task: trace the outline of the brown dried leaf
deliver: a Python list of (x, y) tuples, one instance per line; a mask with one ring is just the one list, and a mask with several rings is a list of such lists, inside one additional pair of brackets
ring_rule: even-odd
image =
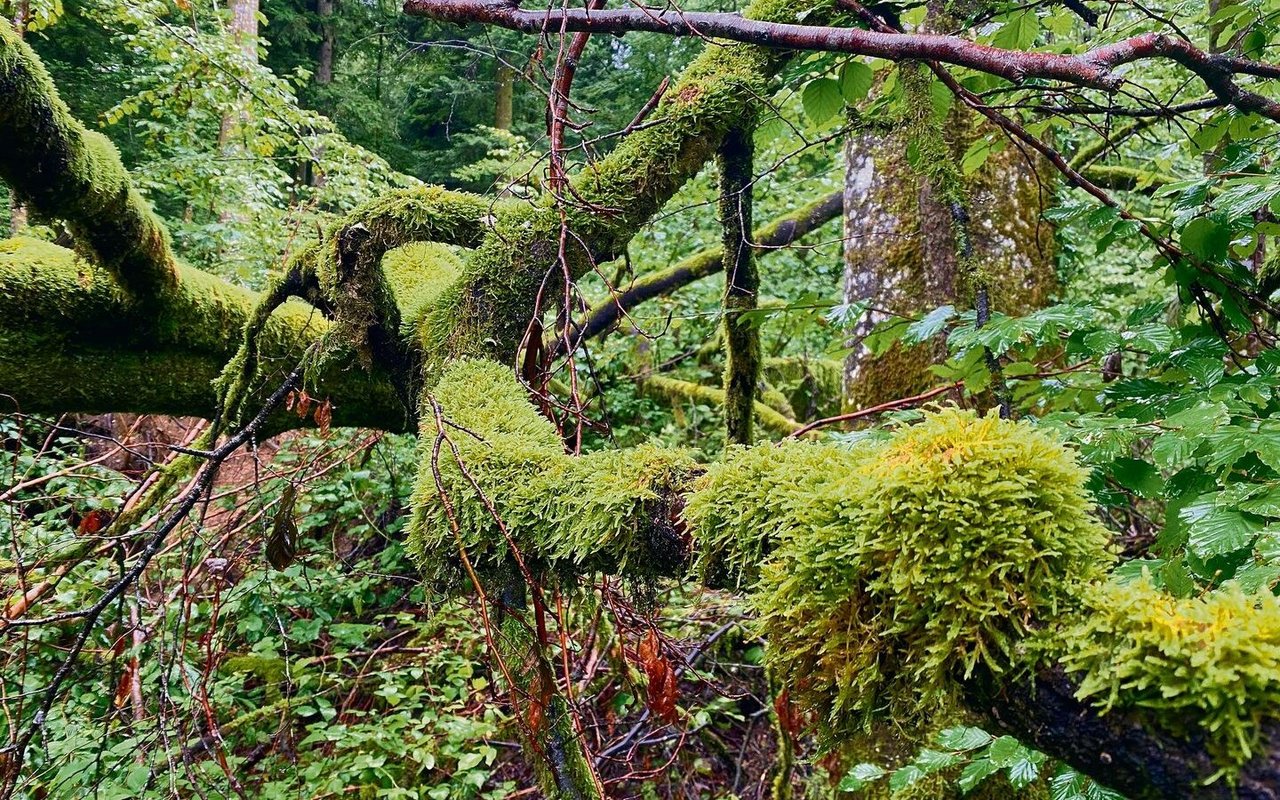
[(329, 400), (327, 399), (318, 405), (314, 413), (313, 417), (317, 425), (322, 436), (327, 436), (329, 432), (332, 419), (332, 406)]

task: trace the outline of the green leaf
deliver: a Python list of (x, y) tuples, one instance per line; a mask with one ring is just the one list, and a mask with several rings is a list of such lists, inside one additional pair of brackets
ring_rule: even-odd
[(483, 759), (483, 754), (478, 752), (470, 752), (459, 757), (457, 767), (459, 771), (463, 771), (472, 769), (479, 765)]
[(993, 741), (993, 737), (985, 731), (976, 727), (967, 727), (962, 726), (945, 729), (938, 734), (936, 741), (942, 747), (955, 751), (967, 751), (986, 746)]
[(1040, 29), (1039, 21), (1035, 9), (1028, 9), (1008, 15), (1002, 27), (998, 30), (993, 39), (993, 43), (998, 47), (1016, 50), (1026, 49), (1034, 44)]
[(876, 764), (866, 763), (860, 763), (851, 768), (841, 780), (839, 786), (840, 791), (858, 791), (883, 777), (887, 773), (884, 769)]
[(1231, 238), (1230, 230), (1225, 226), (1207, 217), (1198, 217), (1187, 224), (1181, 232), (1179, 241), (1183, 250), (1201, 260), (1215, 262), (1223, 260), (1226, 256)]
[(1007, 735), (1000, 737), (993, 742), (988, 749), (986, 755), (996, 767), (1006, 767), (1011, 765), (1017, 760), (1025, 756), (1026, 750), (1016, 738)]
[(957, 312), (953, 305), (943, 305), (930, 312), (921, 319), (909, 325), (902, 338), (905, 343), (916, 344), (932, 338), (944, 329), (947, 323)]
[(967, 793), (971, 791), (984, 780), (998, 771), (998, 767), (991, 761), (985, 758), (979, 758), (966, 765), (958, 779), (957, 783), (963, 793)]
[(1180, 509), (1179, 517), (1188, 526), (1188, 547), (1195, 556), (1202, 559), (1233, 553), (1249, 546), (1263, 526), (1256, 518), (1237, 511), (1219, 508), (1211, 493)]
[[(979, 170), (993, 153), (997, 153), (1001, 148), (1002, 142), (997, 142), (990, 136), (984, 136), (974, 141), (968, 148), (961, 158), (961, 171), (966, 176), (971, 175)], [(1045, 212), (1046, 219), (1050, 217), (1050, 210)], [(1051, 211), (1061, 211), (1061, 209), (1052, 209)]]
[(895, 771), (890, 777), (889, 786), (891, 792), (898, 792), (912, 785), (925, 776), (925, 772), (915, 765), (907, 765)]
[(1016, 760), (1009, 768), (1007, 772), (1010, 782), (1015, 788), (1020, 789), (1027, 787), (1039, 777), (1039, 763), (1031, 758), (1024, 758)]
[(1155, 466), (1145, 461), (1129, 458), (1115, 459), (1111, 466), (1111, 475), (1120, 485), (1141, 497), (1149, 499), (1153, 499), (1161, 497), (1164, 491), (1164, 481)]
[(939, 770), (948, 768), (960, 762), (962, 758), (958, 753), (941, 751), (928, 748), (923, 748), (912, 762), (926, 774), (930, 774)]
[(841, 66), (839, 73), (839, 81), (841, 93), (845, 102), (851, 105), (858, 103), (867, 97), (873, 84), (874, 78), (874, 72), (869, 66), (858, 60), (850, 60)]
[(820, 124), (834, 117), (845, 106), (840, 84), (836, 80), (828, 78), (818, 78), (809, 82), (804, 88), (801, 100), (806, 115), (816, 124)]

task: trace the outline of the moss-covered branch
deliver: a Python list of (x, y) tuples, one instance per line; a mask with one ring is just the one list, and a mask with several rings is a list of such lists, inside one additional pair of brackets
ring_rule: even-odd
[[(714, 44), (705, 48), (667, 92), (644, 128), (629, 135), (605, 159), (584, 166), (572, 179), (566, 193), (497, 216), (493, 230), (468, 259), (461, 282), (446, 297), (423, 332), (433, 371), (450, 357), (479, 356), (511, 363), (534, 317), (540, 300), (548, 304), (558, 297), (564, 280), (577, 280), (596, 265), (620, 256), (629, 241), (712, 157), (728, 132), (752, 114), (761, 97), (768, 97), (768, 83), (788, 56), (761, 46)], [(750, 18), (776, 21), (792, 18), (807, 5), (796, 0), (757, 0), (743, 12)]]
[[(89, 263), (71, 251), (43, 241), (19, 238), (0, 241), (0, 394), (26, 412), (119, 411), (212, 417), (216, 404), (213, 382), (241, 345), (241, 331), (259, 303), (258, 295), (197, 270), (178, 267), (179, 280), (159, 309), (142, 310), (110, 272)], [(333, 401), (333, 424), (370, 426), (394, 431), (411, 429), (413, 423), (395, 397), (385, 373), (371, 373), (334, 366), (318, 377), (316, 393)], [(317, 311), (301, 303), (290, 302), (270, 317), (261, 336), (259, 362), (263, 375), (289, 371), (330, 326)], [(275, 430), (312, 423), (287, 413), (272, 422)]]
[[(685, 286), (723, 271), (724, 264), (722, 247), (711, 247), (700, 251), (667, 268), (642, 275), (629, 286), (593, 307), (573, 325), (572, 338), (575, 348), (590, 339), (608, 332), (626, 314), (643, 302), (670, 294)], [(751, 240), (760, 255), (789, 246), (804, 236), (840, 216), (843, 205), (843, 193), (838, 191), (813, 201), (758, 228), (752, 233)], [(562, 350), (556, 350), (556, 355), (563, 355)], [(563, 347), (562, 339), (558, 339), (559, 347)]]
[(40, 215), (64, 220), (81, 248), (99, 265), (115, 275), (120, 287), (136, 299), (154, 298), (179, 281), (179, 274), (164, 227), (134, 187), (114, 146), (102, 135), (88, 130), (69, 114), (41, 61), (6, 21), (0, 20), (0, 139), (0, 178)]
[[(672, 403), (698, 402), (722, 409), (726, 407), (726, 393), (724, 389), (658, 375), (643, 378), (641, 385), (644, 391)], [(789, 418), (760, 400), (755, 400), (752, 405), (754, 420), (770, 432), (784, 436), (799, 430), (801, 424)]]
[[(463, 362), (447, 368), (435, 395), (468, 473), (451, 464), (438, 478), (456, 508), (457, 538), (445, 523), (436, 476), (424, 476), (418, 491), (410, 547), (427, 575), (455, 585), (459, 546), (482, 573), (502, 572), (515, 544), (538, 575), (565, 580), (604, 568), (644, 581), (687, 575), (694, 551), (693, 574), (715, 585), (737, 585), (762, 615), (771, 666), (792, 686), (791, 700), (813, 712), (828, 736), (838, 739), (889, 712), (905, 732), (931, 715), (973, 713), (1135, 798), (1178, 797), (1272, 799), (1280, 762), (1274, 704), (1267, 700), (1280, 684), (1271, 660), (1280, 637), (1280, 607), (1236, 600), (1228, 625), (1239, 631), (1227, 656), (1220, 641), (1207, 651), (1185, 639), (1207, 635), (1193, 609), (1177, 611), (1169, 625), (1144, 625), (1159, 616), (1157, 602), (1144, 617), (1111, 602), (1109, 536), (1092, 517), (1084, 471), (1065, 448), (1032, 425), (950, 411), (857, 450), (805, 442), (730, 449), (723, 461), (701, 468), (680, 452), (646, 447), (576, 458), (564, 455), (555, 428), (536, 411), (510, 370), (488, 362)], [(1214, 682), (1223, 689), (1211, 709), (1166, 708), (1168, 698), (1145, 701), (1125, 675), (1171, 669), (1181, 682)], [(1207, 742), (1243, 732), (1253, 758), (1224, 765)], [(1115, 672), (1121, 680), (1110, 708), (1076, 696)], [(1100, 606), (1117, 606), (1124, 630), (1098, 632)], [(1126, 659), (1131, 647), (1159, 647), (1164, 660)], [(1223, 659), (1250, 679), (1244, 685), (1215, 673)], [(1227, 765), (1237, 783), (1207, 781)], [(1239, 722), (1228, 730), (1212, 724), (1225, 715)]]

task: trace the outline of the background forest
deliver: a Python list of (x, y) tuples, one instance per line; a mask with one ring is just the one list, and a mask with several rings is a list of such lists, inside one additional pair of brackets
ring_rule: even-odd
[[(1045, 141), (1113, 204), (1066, 182), (1042, 158), (962, 108), (954, 92), (921, 67), (809, 52), (784, 66), (755, 129), (751, 182), (759, 287), (756, 306), (733, 317), (758, 335), (761, 364), (754, 438), (779, 440), (815, 423), (813, 438), (846, 450), (891, 440), (943, 407), (1006, 412), (1072, 449), (1087, 472), (1087, 489), (1121, 559), (1112, 580), (1204, 611), (1187, 641), (1213, 628), (1214, 670), (1166, 676), (1142, 704), (1181, 714), (1189, 731), (1237, 768), (1258, 751), (1258, 726), (1280, 716), (1280, 424), (1280, 352), (1274, 349), (1280, 200), (1273, 122), (1224, 104), (1171, 61), (1129, 65), (1125, 91), (1046, 93), (967, 70), (962, 85)], [(235, 457), (135, 585), (111, 604), (29, 755), (16, 798), (484, 798), (541, 796), (519, 730), (530, 710), (513, 705), (485, 652), (487, 619), (421, 579), (404, 540), (421, 452), (416, 436), (333, 425), (329, 399), (300, 391), (287, 400), (307, 428), (256, 441)], [(654, 33), (591, 36), (576, 62), (569, 124), (556, 144), (547, 129), (566, 38), (436, 21), (380, 0), (0, 0), (0, 8), (43, 62), (75, 119), (109, 137), (185, 263), (261, 291), (316, 232), (388, 190), (430, 184), (518, 200), (544, 198), (562, 172), (600, 161), (636, 129), (704, 42)], [(924, 719), (925, 737), (900, 736), (894, 717), (835, 747), (766, 656), (769, 625), (787, 627), (727, 587), (589, 575), (575, 598), (548, 609), (574, 718), (609, 796), (654, 798), (933, 797), (1122, 798), (1077, 770), (963, 715)], [(88, 605), (126, 569), (130, 541), (102, 533), (209, 423), (193, 417), (28, 413), (0, 383), (0, 730), (16, 741), (76, 632), (58, 613)], [(704, 462), (735, 452), (725, 428), (726, 284), (720, 270), (722, 161), (685, 184), (614, 260), (576, 283), (575, 314), (672, 267), (687, 271), (595, 333), (572, 371), (545, 376), (563, 406), (546, 408), (575, 452), (598, 453), (646, 443), (688, 447)], [(872, 7), (893, 25), (951, 24), (998, 48), (1070, 51), (1169, 26), (1201, 46), (1273, 60), (1280, 2), (1215, 2), (991, 3), (945, 7), (961, 23), (938, 23), (923, 3)], [(970, 230), (985, 267), (931, 249), (938, 218), (955, 222), (944, 186), (966, 186)], [(1, 187), (0, 220), (14, 234), (67, 245), (68, 231)], [(1271, 613), (1252, 630), (1230, 614), (1232, 602)], [(741, 507), (768, 508), (774, 497), (747, 484)], [(694, 0), (687, 11), (735, 11), (739, 5)], [(1120, 592), (1114, 608), (1152, 606)], [(1170, 257), (1169, 242), (1209, 272)], [(1095, 625), (1122, 625), (1099, 608)]]

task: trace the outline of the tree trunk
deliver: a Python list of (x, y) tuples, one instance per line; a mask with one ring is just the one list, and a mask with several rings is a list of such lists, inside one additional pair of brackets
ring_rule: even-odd
[(335, 33), (331, 18), (334, 10), (334, 0), (317, 0), (316, 9), (319, 18), (320, 42), (317, 54), (317, 61), (314, 79), (317, 85), (327, 85), (333, 82), (333, 63), (335, 43)]
[(728, 442), (750, 445), (753, 431), (753, 411), (760, 374), (761, 356), (758, 325), (744, 315), (758, 306), (759, 283), (750, 236), (752, 231), (753, 140), (750, 127), (738, 127), (730, 131), (719, 151), (719, 207), (722, 229), (722, 251), (725, 268), (724, 313), (724, 334), (726, 363), (724, 375), (726, 432)]
[[(903, 133), (855, 132), (846, 139), (844, 298), (846, 302), (871, 301), (872, 308), (852, 330), (851, 343), (854, 349), (845, 362), (846, 403), (856, 408), (918, 393), (935, 382), (926, 369), (946, 352), (942, 343), (923, 344), (913, 348), (896, 347), (874, 358), (863, 342), (874, 326), (893, 316), (913, 317), (944, 304), (972, 306), (971, 288), (958, 270), (953, 210), (907, 162), (906, 152), (911, 143)], [(1051, 198), (1046, 165), (1010, 145), (965, 179), (972, 245), (982, 276), (990, 285), (994, 310), (1015, 315), (1043, 306), (1057, 288), (1052, 227), (1041, 221), (1041, 213)], [(970, 112), (952, 111), (947, 121), (947, 143), (957, 162), (972, 142), (991, 129), (979, 124)]]
[[(15, 237), (27, 227), (28, 221), (28, 213), (25, 204), (21, 203), (12, 190), (9, 195), (10, 235)], [(24, 38), (26, 26), (30, 13), (30, 7), (29, 0), (19, 0), (15, 12), (13, 23), (14, 30), (19, 38)]]

